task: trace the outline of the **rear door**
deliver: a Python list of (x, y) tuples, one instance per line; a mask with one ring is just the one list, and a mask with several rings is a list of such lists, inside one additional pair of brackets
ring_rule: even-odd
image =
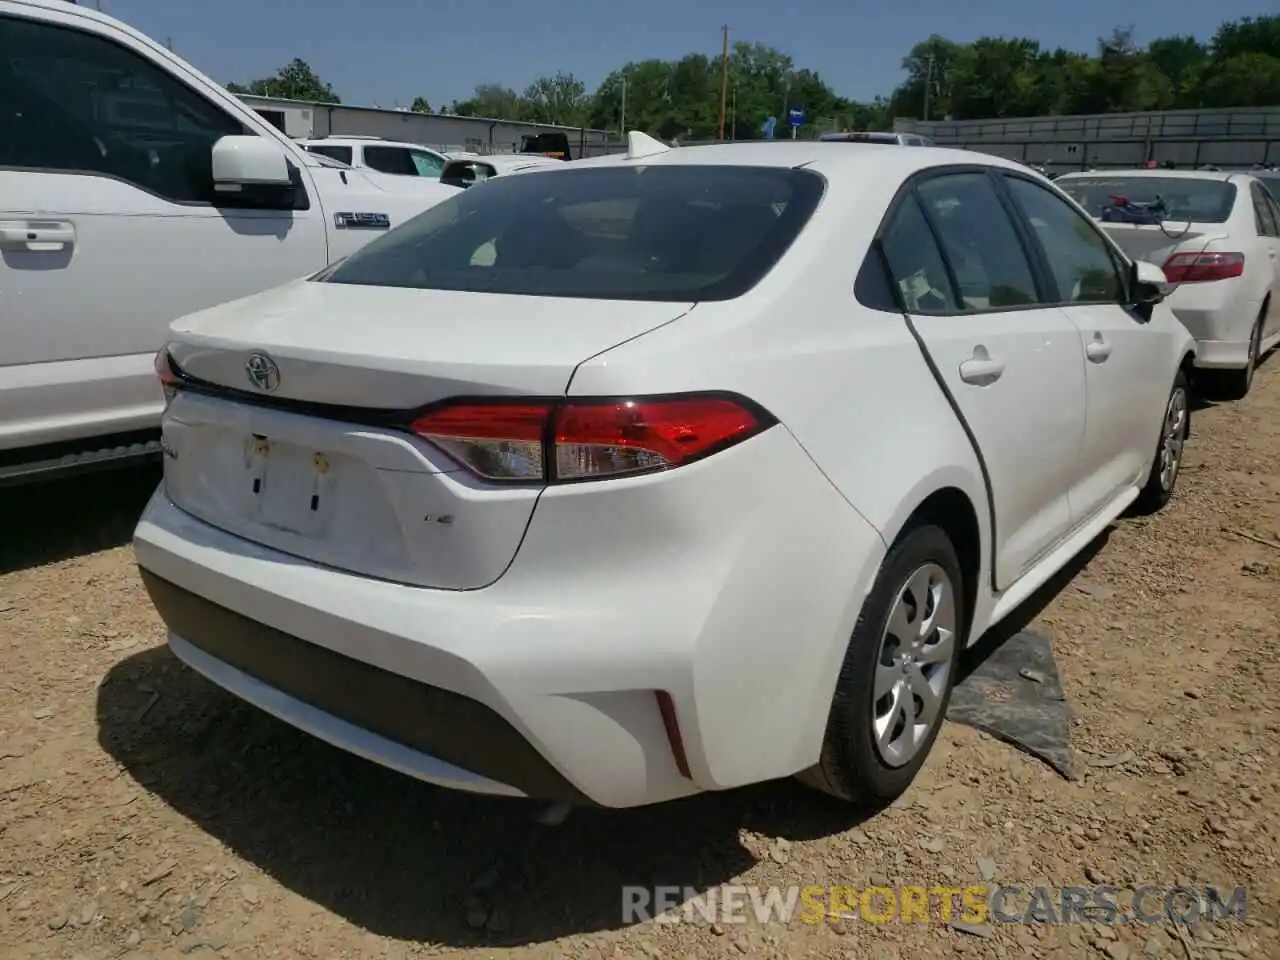
[(1068, 493), (1077, 480), (1085, 414), (1084, 360), (1080, 338), (1071, 320), (1043, 297), (1027, 254), (986, 169), (935, 172), (919, 182), (881, 233), (887, 259), (911, 320), (943, 384), (973, 436), (988, 473), (994, 502), (997, 588), (1006, 589), (1067, 534), (1072, 524)]
[(1263, 339), (1280, 332), (1280, 207), (1259, 182), (1255, 181), (1250, 186), (1257, 230), (1261, 243), (1265, 246), (1271, 272), (1271, 293), (1268, 311), (1263, 320)]
[(1078, 481), (1071, 495), (1073, 521), (1084, 523), (1139, 481), (1151, 462), (1174, 372), (1164, 360), (1170, 356), (1165, 344), (1157, 342), (1145, 319), (1126, 308), (1128, 280), (1122, 263), (1094, 224), (1045, 186), (1010, 172), (1001, 177), (1043, 254), (1045, 267), (1056, 289), (1051, 295), (1078, 330), (1085, 358), (1087, 407)]

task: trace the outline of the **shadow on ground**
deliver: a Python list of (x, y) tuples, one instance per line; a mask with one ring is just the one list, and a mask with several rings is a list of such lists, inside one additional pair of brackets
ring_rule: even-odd
[[(381, 936), (465, 947), (541, 942), (576, 933), (616, 930), (623, 926), (621, 886), (672, 886), (700, 891), (734, 880), (757, 861), (739, 839), (740, 829), (795, 841), (824, 837), (849, 829), (861, 819), (846, 806), (787, 781), (630, 811), (575, 810), (558, 828), (535, 824), (540, 807), (528, 802), (472, 796), (431, 787), (336, 750), (238, 701), (186, 668), (163, 647), (144, 651), (115, 665), (98, 690), (99, 743), (141, 784), (220, 842), (294, 892)], [(1040, 591), (1010, 623), (967, 655), (964, 669), (971, 670), (1004, 639), (1024, 627), (1106, 541), (1104, 535), (1081, 559)], [(480, 886), (487, 904), (500, 904), (506, 913), (503, 929), (473, 930), (466, 920), (466, 905)], [(147, 713), (153, 690), (160, 696)]]
[(1108, 543), (1114, 526), (1105, 530), (1022, 604), (983, 637), (980, 642), (965, 652), (956, 681), (961, 682), (975, 671), (1007, 640), (1028, 627), (1058, 594), (1068, 586), (1071, 582)]
[(145, 505), (162, 478), (159, 464), (98, 472), (72, 478), (35, 483), (10, 489), (0, 489), (0, 575), (128, 544)]
[[(100, 685), (97, 708), (100, 743), (142, 786), (285, 887), (378, 935), (464, 947), (541, 942), (576, 933), (622, 928), (622, 885), (673, 886), (701, 891), (732, 880), (757, 862), (739, 840), (740, 828), (797, 841), (830, 835), (853, 827), (860, 819), (841, 803), (788, 781), (631, 811), (574, 810), (560, 827), (539, 826), (534, 819), (544, 808), (527, 801), (480, 797), (438, 789), (350, 756), (241, 703), (184, 666), (162, 646), (118, 662)], [(480, 896), (506, 911), (506, 930), (474, 931), (465, 920), (466, 904), (477, 886), (492, 887)], [(141, 723), (138, 718), (153, 694), (160, 696)]]

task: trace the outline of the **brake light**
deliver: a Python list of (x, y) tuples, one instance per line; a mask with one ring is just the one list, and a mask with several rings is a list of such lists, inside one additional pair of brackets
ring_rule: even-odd
[(1185, 252), (1175, 254), (1168, 258), (1163, 267), (1167, 280), (1172, 283), (1205, 282), (1239, 277), (1243, 274), (1245, 258), (1242, 252)]
[(175, 370), (167, 345), (157, 353), (154, 360), (154, 370), (159, 380), (167, 403), (172, 400), (180, 384), (180, 380)]
[(411, 429), (483, 479), (510, 482), (570, 482), (636, 475), (670, 469), (696, 460), (753, 436), (774, 423), (770, 416), (749, 402), (733, 396), (683, 396), (647, 399), (599, 398), (555, 402), (461, 401), (431, 410), (413, 422)]

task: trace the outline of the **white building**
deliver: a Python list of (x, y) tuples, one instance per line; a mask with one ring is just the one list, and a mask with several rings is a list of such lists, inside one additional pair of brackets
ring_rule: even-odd
[(521, 136), (547, 132), (566, 133), (573, 158), (603, 153), (609, 139), (609, 131), (553, 125), (543, 125), (484, 118), (415, 113), (408, 110), (320, 103), (241, 95), (243, 101), (293, 139), (315, 139), (330, 135), (374, 136), (424, 145), (442, 151), (468, 151), (485, 154), (518, 152)]

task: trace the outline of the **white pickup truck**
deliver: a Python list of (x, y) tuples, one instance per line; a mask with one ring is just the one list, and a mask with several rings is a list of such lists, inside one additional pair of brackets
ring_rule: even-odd
[(126, 462), (158, 451), (158, 423), (164, 400), (153, 373), (153, 358), (172, 319), (316, 272), (399, 223), (460, 191), (428, 178), (373, 177), (302, 149), (216, 83), (160, 45), (115, 19), (65, 0), (0, 0), (0, 486), (60, 473)]

